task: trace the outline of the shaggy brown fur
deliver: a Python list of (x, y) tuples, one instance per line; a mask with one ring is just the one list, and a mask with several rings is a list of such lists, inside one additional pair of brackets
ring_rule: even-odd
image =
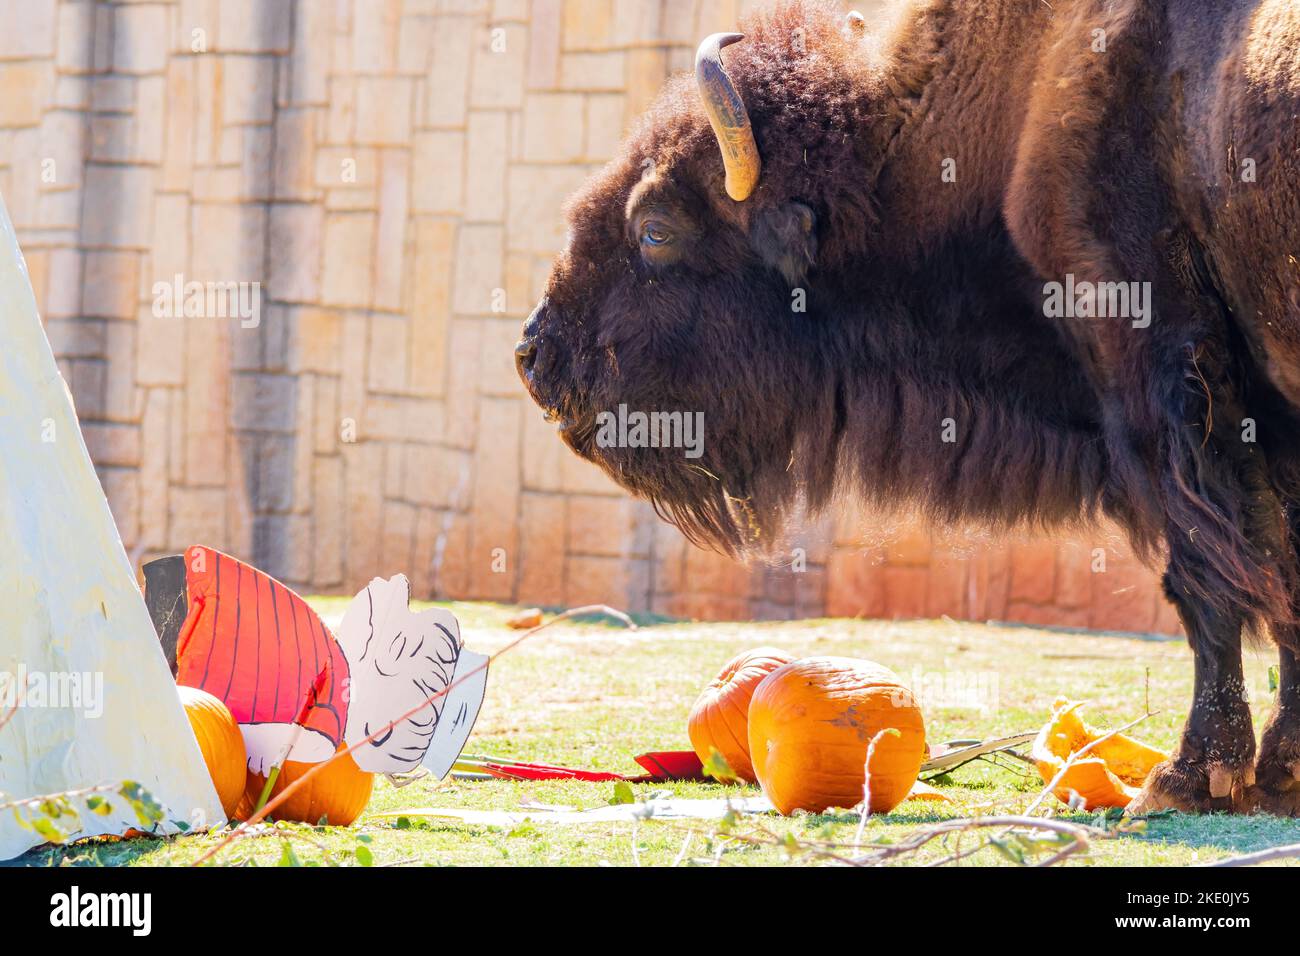
[[(725, 195), (721, 157), (689, 76), (673, 81), (611, 162), (570, 204), (570, 238), (518, 351), (521, 375), (569, 443), (696, 538), (740, 555), (771, 548), (795, 505), (823, 506), (844, 487), (882, 505), (917, 504), (936, 519), (1051, 526), (1104, 514), (1120, 522), (1146, 557), (1167, 557), (1166, 585), (1196, 653), (1197, 695), (1177, 759), (1153, 775), (1144, 806), (1293, 808), (1300, 788), (1300, 573), (1300, 265), (1300, 125), (1300, 15), (1286, 0), (1054, 0), (918, 0), (871, 40), (850, 39), (841, 28), (842, 10), (816, 2), (788, 2), (751, 21), (723, 59), (750, 113), (764, 168), (755, 195), (738, 204)], [(596, 414), (618, 407), (704, 412), (705, 454), (695, 462), (676, 449), (601, 447)], [(1253, 780), (1255, 744), (1239, 666), (1241, 634), (1266, 627), (1282, 647), (1284, 686)], [(1149, 282), (1150, 322), (1048, 315), (1045, 282)]]

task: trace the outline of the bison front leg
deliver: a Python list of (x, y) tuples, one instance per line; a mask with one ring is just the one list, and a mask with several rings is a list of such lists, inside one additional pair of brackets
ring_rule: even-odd
[(1300, 816), (1300, 660), (1293, 651), (1284, 646), (1280, 648), (1279, 685), (1275, 707), (1262, 734), (1259, 757), (1256, 767), (1257, 785), (1250, 794), (1254, 808), (1277, 815)]
[(1194, 697), (1178, 748), (1172, 759), (1157, 766), (1148, 778), (1140, 795), (1129, 805), (1128, 811), (1135, 814), (1167, 809), (1195, 812), (1241, 810), (1246, 808), (1245, 793), (1254, 782), (1255, 739), (1242, 671), (1240, 623), (1226, 620), (1173, 594), (1166, 576), (1166, 588), (1177, 605), (1194, 654)]
[(1166, 455), (1159, 463), (1159, 489), (1169, 561), (1164, 580), (1165, 593), (1178, 610), (1194, 660), (1194, 696), (1175, 756), (1154, 770), (1129, 811), (1144, 812), (1166, 808), (1200, 812), (1250, 809), (1246, 792), (1254, 785), (1256, 744), (1241, 662), (1242, 633), (1247, 624), (1272, 618), (1288, 602), (1282, 561), (1287, 548), (1281, 504), (1269, 483), (1264, 457), (1253, 444), (1243, 443), (1234, 429), (1246, 414), (1222, 357), (1228, 353), (1221, 340), (1211, 338), (1185, 350), (1184, 363), (1165, 375), (1165, 430), (1158, 443)]

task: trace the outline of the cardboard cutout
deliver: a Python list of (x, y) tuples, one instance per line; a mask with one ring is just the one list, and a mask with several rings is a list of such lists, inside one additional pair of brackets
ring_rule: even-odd
[(177, 683), (205, 690), (225, 702), (243, 732), (250, 770), (263, 774), (281, 762), (292, 739), (288, 759), (316, 763), (331, 756), (342, 742), (347, 714), (348, 663), (337, 641), (312, 609), (298, 595), (268, 575), (212, 548), (190, 547), (184, 554), (189, 611), (177, 637)]
[[(0, 317), (6, 342), (0, 353), (0, 446), (5, 464), (0, 469), (0, 774), (0, 803), (135, 780), (166, 808), (165, 821), (180, 820), (191, 826), (211, 826), (225, 817), (152, 630), (145, 605), (81, 435), (73, 405), (43, 330), (12, 226), (0, 200)], [(119, 834), (141, 823), (125, 800), (109, 798), (110, 813), (80, 812), (76, 835)], [(0, 812), (0, 861), (45, 841), (42, 835), (22, 828), (11, 811)], [(166, 821), (164, 832), (177, 831)]]
[[(416, 614), (409, 609), (409, 583), (403, 575), (375, 579), (352, 600), (336, 637), (299, 595), (267, 574), (214, 549), (195, 546), (180, 555), (151, 563), (145, 569), (147, 596), (161, 643), (166, 647), (175, 628), (175, 671), (178, 683), (201, 688), (227, 703), (244, 736), (250, 770), (264, 775), (287, 759), (308, 763), (324, 761), (340, 747), (355, 745), (482, 663), (483, 668), (452, 691), (359, 748), (352, 756), (360, 769), (375, 773), (406, 773), (424, 764), (440, 777), (445, 776), (466, 741), (486, 690), (486, 658), (463, 650), (458, 623), (449, 611), (435, 607)], [(184, 563), (183, 590), (176, 564)]]

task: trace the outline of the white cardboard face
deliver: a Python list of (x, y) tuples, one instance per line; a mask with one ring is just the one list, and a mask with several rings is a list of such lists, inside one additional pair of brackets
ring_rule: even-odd
[[(0, 316), (6, 339), (0, 354), (0, 445), (5, 463), (0, 470), (0, 576), (6, 595), (0, 606), (0, 683), (27, 695), (0, 731), (0, 791), (13, 800), (135, 780), (168, 809), (168, 816), (202, 828), (220, 823), (224, 816), (84, 442), (73, 406), (44, 332), (12, 225), (0, 200)], [(118, 832), (140, 824), (123, 799), (109, 799), (115, 810), (104, 816), (83, 811), (81, 836)], [(10, 812), (0, 813), (0, 860), (15, 856), (44, 838), (19, 826)], [(78, 699), (37, 699), (36, 691), (62, 679), (77, 677)]]
[(452, 683), (465, 677), (450, 693), (445, 700), (441, 719), (423, 761), (423, 766), (440, 779), (445, 778), (462, 751), (475, 722), (485, 695), (489, 658), (485, 655), (461, 650)]
[[(437, 607), (415, 612), (409, 608), (409, 583), (402, 574), (388, 579), (376, 578), (352, 601), (339, 627), (338, 639), (350, 667), (346, 743), (355, 745), (446, 687), (486, 658), (463, 650), (458, 623), (451, 611)], [(472, 681), (435, 701), (352, 753), (360, 769), (376, 773), (406, 773), (428, 763), (431, 750), (442, 754), (437, 763), (446, 762), (446, 774), (464, 744), (485, 692), (486, 669)]]

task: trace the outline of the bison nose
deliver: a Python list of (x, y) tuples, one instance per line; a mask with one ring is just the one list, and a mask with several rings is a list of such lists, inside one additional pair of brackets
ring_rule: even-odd
[(537, 349), (533, 338), (526, 337), (515, 345), (515, 359), (517, 369), (522, 378), (531, 372), (536, 358)]
[(532, 370), (536, 361), (537, 353), (537, 341), (540, 329), (541, 319), (547, 308), (548, 304), (547, 297), (543, 297), (526, 320), (523, 326), (521, 339), (515, 347), (515, 356), (516, 366), (521, 378), (525, 378)]
[(524, 342), (536, 338), (540, 330), (541, 321), (549, 306), (548, 300), (544, 295), (535, 307), (525, 321), (522, 330), (522, 338)]

